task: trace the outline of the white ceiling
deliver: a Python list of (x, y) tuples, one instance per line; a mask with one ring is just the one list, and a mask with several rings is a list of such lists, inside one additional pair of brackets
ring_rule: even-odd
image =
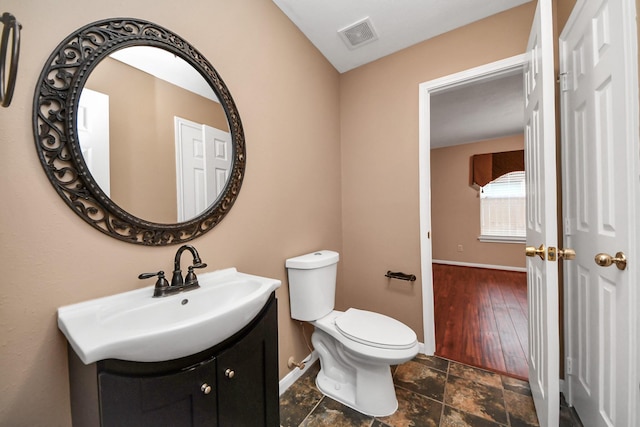
[(118, 50), (110, 55), (110, 57), (137, 69), (181, 88), (192, 92), (216, 102), (220, 102), (209, 84), (198, 71), (181, 58), (166, 50), (150, 46), (131, 46), (126, 48)]
[[(341, 74), (348, 71), (438, 35), (525, 3), (531, 0), (318, 0), (272, 0)], [(523, 131), (522, 95), (522, 83), (517, 84), (515, 77), (511, 76), (504, 81), (498, 80), (470, 85), (432, 97), (432, 147), (465, 143), (499, 137)], [(337, 32), (365, 18), (369, 19), (378, 39), (352, 49), (348, 47)]]
[(504, 137), (524, 132), (524, 108), (523, 77), (520, 71), (514, 74), (476, 82), (431, 96), (431, 148), (437, 148)]
[[(526, 3), (532, 0), (272, 0), (332, 64), (341, 73), (388, 55), (420, 42), (489, 16)], [(378, 36), (378, 40), (354, 49), (349, 49), (338, 34), (340, 30), (368, 17)]]

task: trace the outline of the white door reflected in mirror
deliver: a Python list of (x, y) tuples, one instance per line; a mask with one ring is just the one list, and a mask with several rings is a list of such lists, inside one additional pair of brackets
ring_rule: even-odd
[(110, 173), (109, 96), (99, 92), (85, 88), (82, 92), (79, 101), (77, 125), (80, 147), (85, 161), (93, 177), (107, 197), (110, 197)]
[(177, 197), (177, 222), (187, 221), (202, 213), (207, 207), (211, 206), (224, 189), (230, 174), (231, 166), (231, 137), (230, 133), (210, 126), (190, 121), (179, 117), (175, 117), (176, 171)]

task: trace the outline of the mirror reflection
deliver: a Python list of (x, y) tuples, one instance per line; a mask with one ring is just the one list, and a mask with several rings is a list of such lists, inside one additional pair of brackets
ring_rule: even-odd
[(77, 118), (78, 138), (84, 159), (93, 177), (105, 194), (124, 210), (139, 218), (162, 224), (170, 224), (186, 221), (198, 216), (214, 203), (225, 188), (233, 165), (232, 142), (226, 115), (215, 94), (205, 79), (184, 60), (161, 48), (146, 46), (133, 46), (115, 52), (101, 61), (91, 73), (81, 93)]

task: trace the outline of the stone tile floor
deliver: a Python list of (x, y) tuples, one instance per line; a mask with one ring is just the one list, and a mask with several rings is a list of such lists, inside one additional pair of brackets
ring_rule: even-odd
[[(315, 386), (315, 378), (320, 366), (317, 362), (280, 397), (280, 422), (282, 427), (341, 426), (382, 427), (467, 427), (539, 426), (537, 419), (529, 386), (526, 382), (437, 357), (419, 355), (412, 360), (395, 368), (394, 379), (399, 408), (392, 416), (371, 418), (322, 395)], [(561, 411), (561, 427), (582, 426), (572, 420), (570, 411), (565, 406)]]

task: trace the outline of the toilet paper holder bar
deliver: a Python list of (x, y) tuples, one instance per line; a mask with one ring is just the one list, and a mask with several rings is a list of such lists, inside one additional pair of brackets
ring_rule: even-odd
[(408, 274), (400, 272), (396, 272), (388, 271), (385, 275), (385, 277), (402, 280), (414, 282), (416, 280), (416, 276), (412, 274)]

